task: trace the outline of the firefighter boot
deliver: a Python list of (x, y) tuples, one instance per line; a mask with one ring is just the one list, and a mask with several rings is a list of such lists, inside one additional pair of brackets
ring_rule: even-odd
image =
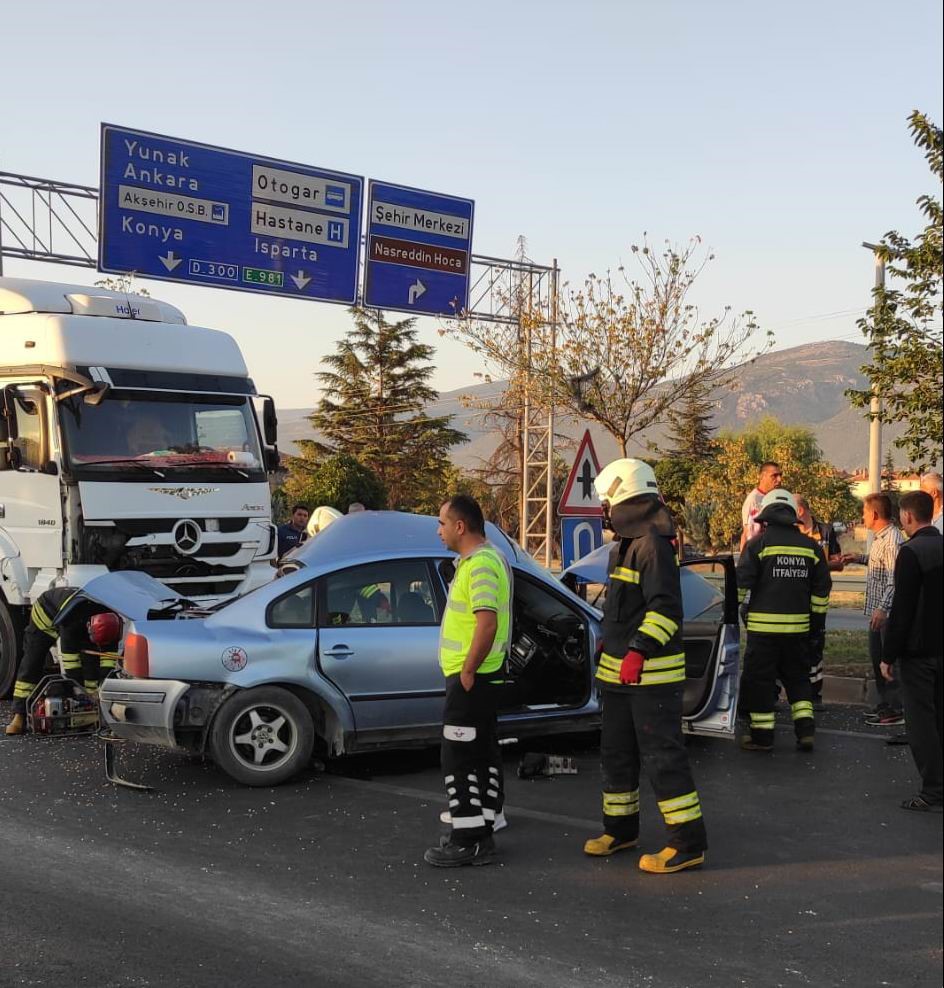
[(590, 839), (585, 842), (584, 851), (589, 856), (609, 856), (619, 851), (636, 847), (639, 839), (623, 840), (605, 833), (599, 837)]
[(10, 736), (19, 735), (25, 733), (25, 719), (23, 713), (15, 713), (5, 729), (5, 735)]
[(639, 868), (646, 872), (656, 874), (667, 874), (702, 865), (705, 860), (705, 851), (685, 852), (669, 846), (656, 854), (646, 854), (641, 856), (639, 860)]

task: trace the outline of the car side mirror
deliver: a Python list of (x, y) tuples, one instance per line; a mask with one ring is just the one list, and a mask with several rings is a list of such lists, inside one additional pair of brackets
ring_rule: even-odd
[(450, 560), (447, 559), (440, 562), (438, 569), (441, 576), (444, 582), (447, 586), (452, 583), (455, 576), (456, 568), (454, 563)]

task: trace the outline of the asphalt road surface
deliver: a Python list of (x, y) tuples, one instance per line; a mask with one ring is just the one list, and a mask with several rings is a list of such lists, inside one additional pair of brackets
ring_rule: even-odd
[[(594, 861), (581, 854), (583, 840), (599, 832), (599, 771), (593, 737), (555, 745), (577, 756), (579, 775), (527, 782), (513, 777), (520, 750), (505, 748), (510, 827), (499, 835), (503, 863), (485, 868), (436, 871), (422, 863), (423, 849), (438, 840), (443, 802), (435, 752), (392, 753), (347, 759), (277, 789), (241, 789), (209, 764), (158, 749), (124, 748), (119, 762), (126, 775), (159, 788), (149, 794), (116, 788), (103, 779), (100, 741), (0, 738), (0, 985), (112, 988), (286, 986), (648, 986), (940, 986), (942, 963), (942, 816), (903, 812), (897, 802), (916, 789), (908, 748), (885, 746), (882, 733), (866, 730), (854, 710), (832, 709), (823, 715), (816, 753), (798, 754), (785, 727), (774, 755), (743, 754), (732, 742), (695, 740), (689, 748), (709, 830), (709, 861), (703, 870), (664, 877), (639, 873), (634, 852)], [(662, 835), (650, 790), (642, 784), (644, 849), (659, 849)]]

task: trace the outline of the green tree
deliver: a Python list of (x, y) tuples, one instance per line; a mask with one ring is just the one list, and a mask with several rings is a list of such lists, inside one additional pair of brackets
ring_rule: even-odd
[(713, 548), (729, 548), (741, 531), (741, 509), (744, 497), (755, 485), (760, 464), (766, 460), (779, 462), (784, 472), (784, 484), (790, 491), (808, 496), (814, 514), (823, 521), (850, 520), (858, 516), (859, 504), (852, 494), (848, 478), (824, 460), (813, 433), (804, 427), (782, 425), (773, 418), (768, 418), (738, 434), (722, 433), (717, 439), (718, 449), (711, 461), (696, 475), (686, 500), (686, 507), (703, 507), (709, 512), (709, 541)]
[(359, 502), (369, 509), (381, 509), (387, 506), (387, 493), (382, 481), (376, 473), (350, 455), (338, 454), (327, 456), (320, 455), (309, 447), (309, 452), (314, 452), (314, 456), (304, 454), (288, 460), (288, 473), (282, 489), (285, 504), (302, 503), (307, 504), (311, 510), (322, 505), (333, 507), (344, 513), (352, 502)]
[(439, 396), (428, 383), (435, 369), (431, 363), (435, 348), (419, 342), (414, 318), (389, 323), (380, 311), (353, 308), (354, 327), (323, 362), (329, 369), (316, 374), (324, 394), (309, 420), (322, 438), (299, 443), (306, 452), (347, 454), (374, 471), (386, 489), (391, 507), (411, 509), (418, 505), (428, 506), (430, 491), (442, 491), (450, 448), (467, 440), (465, 435), (450, 426), (451, 416), (428, 417), (424, 409)]
[(873, 293), (873, 306), (859, 324), (871, 347), (871, 363), (861, 368), (873, 387), (846, 392), (857, 407), (868, 408), (874, 387), (884, 400), (883, 421), (905, 424), (905, 432), (894, 444), (905, 450), (910, 461), (921, 466), (938, 463), (944, 439), (942, 420), (942, 282), (944, 274), (944, 254), (942, 250), (942, 207), (939, 191), (944, 172), (942, 130), (916, 110), (908, 120), (915, 144), (923, 150), (936, 184), (936, 194), (921, 195), (916, 202), (927, 222), (923, 231), (912, 240), (893, 230), (884, 235), (877, 251), (889, 264), (889, 274), (903, 282), (903, 288), (876, 288)]
[(695, 383), (685, 385), (683, 398), (678, 406), (669, 410), (667, 414), (670, 425), (668, 440), (673, 456), (698, 463), (708, 459), (714, 453), (716, 446), (713, 438), (715, 431), (712, 422), (714, 405), (710, 397), (710, 389)]
[(679, 523), (683, 525), (682, 512), (693, 482), (701, 467), (695, 460), (688, 457), (671, 455), (655, 462), (654, 469), (660, 492)]
[(881, 472), (881, 489), (885, 492), (891, 492), (897, 490), (894, 459), (892, 452), (888, 450), (884, 460)]

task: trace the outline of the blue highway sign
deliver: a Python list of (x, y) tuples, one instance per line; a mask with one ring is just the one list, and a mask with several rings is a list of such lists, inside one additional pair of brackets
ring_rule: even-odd
[(134, 273), (144, 277), (268, 294), (353, 304), (357, 296), (363, 184), (361, 177), (103, 124), (101, 136), (101, 204), (98, 269), (103, 272)]
[(565, 569), (603, 544), (602, 518), (592, 517), (565, 516), (561, 518), (561, 534), (562, 568)]
[(458, 315), (468, 307), (474, 201), (371, 180), (369, 184), (365, 288), (364, 301), (366, 306), (404, 311), (413, 314)]

